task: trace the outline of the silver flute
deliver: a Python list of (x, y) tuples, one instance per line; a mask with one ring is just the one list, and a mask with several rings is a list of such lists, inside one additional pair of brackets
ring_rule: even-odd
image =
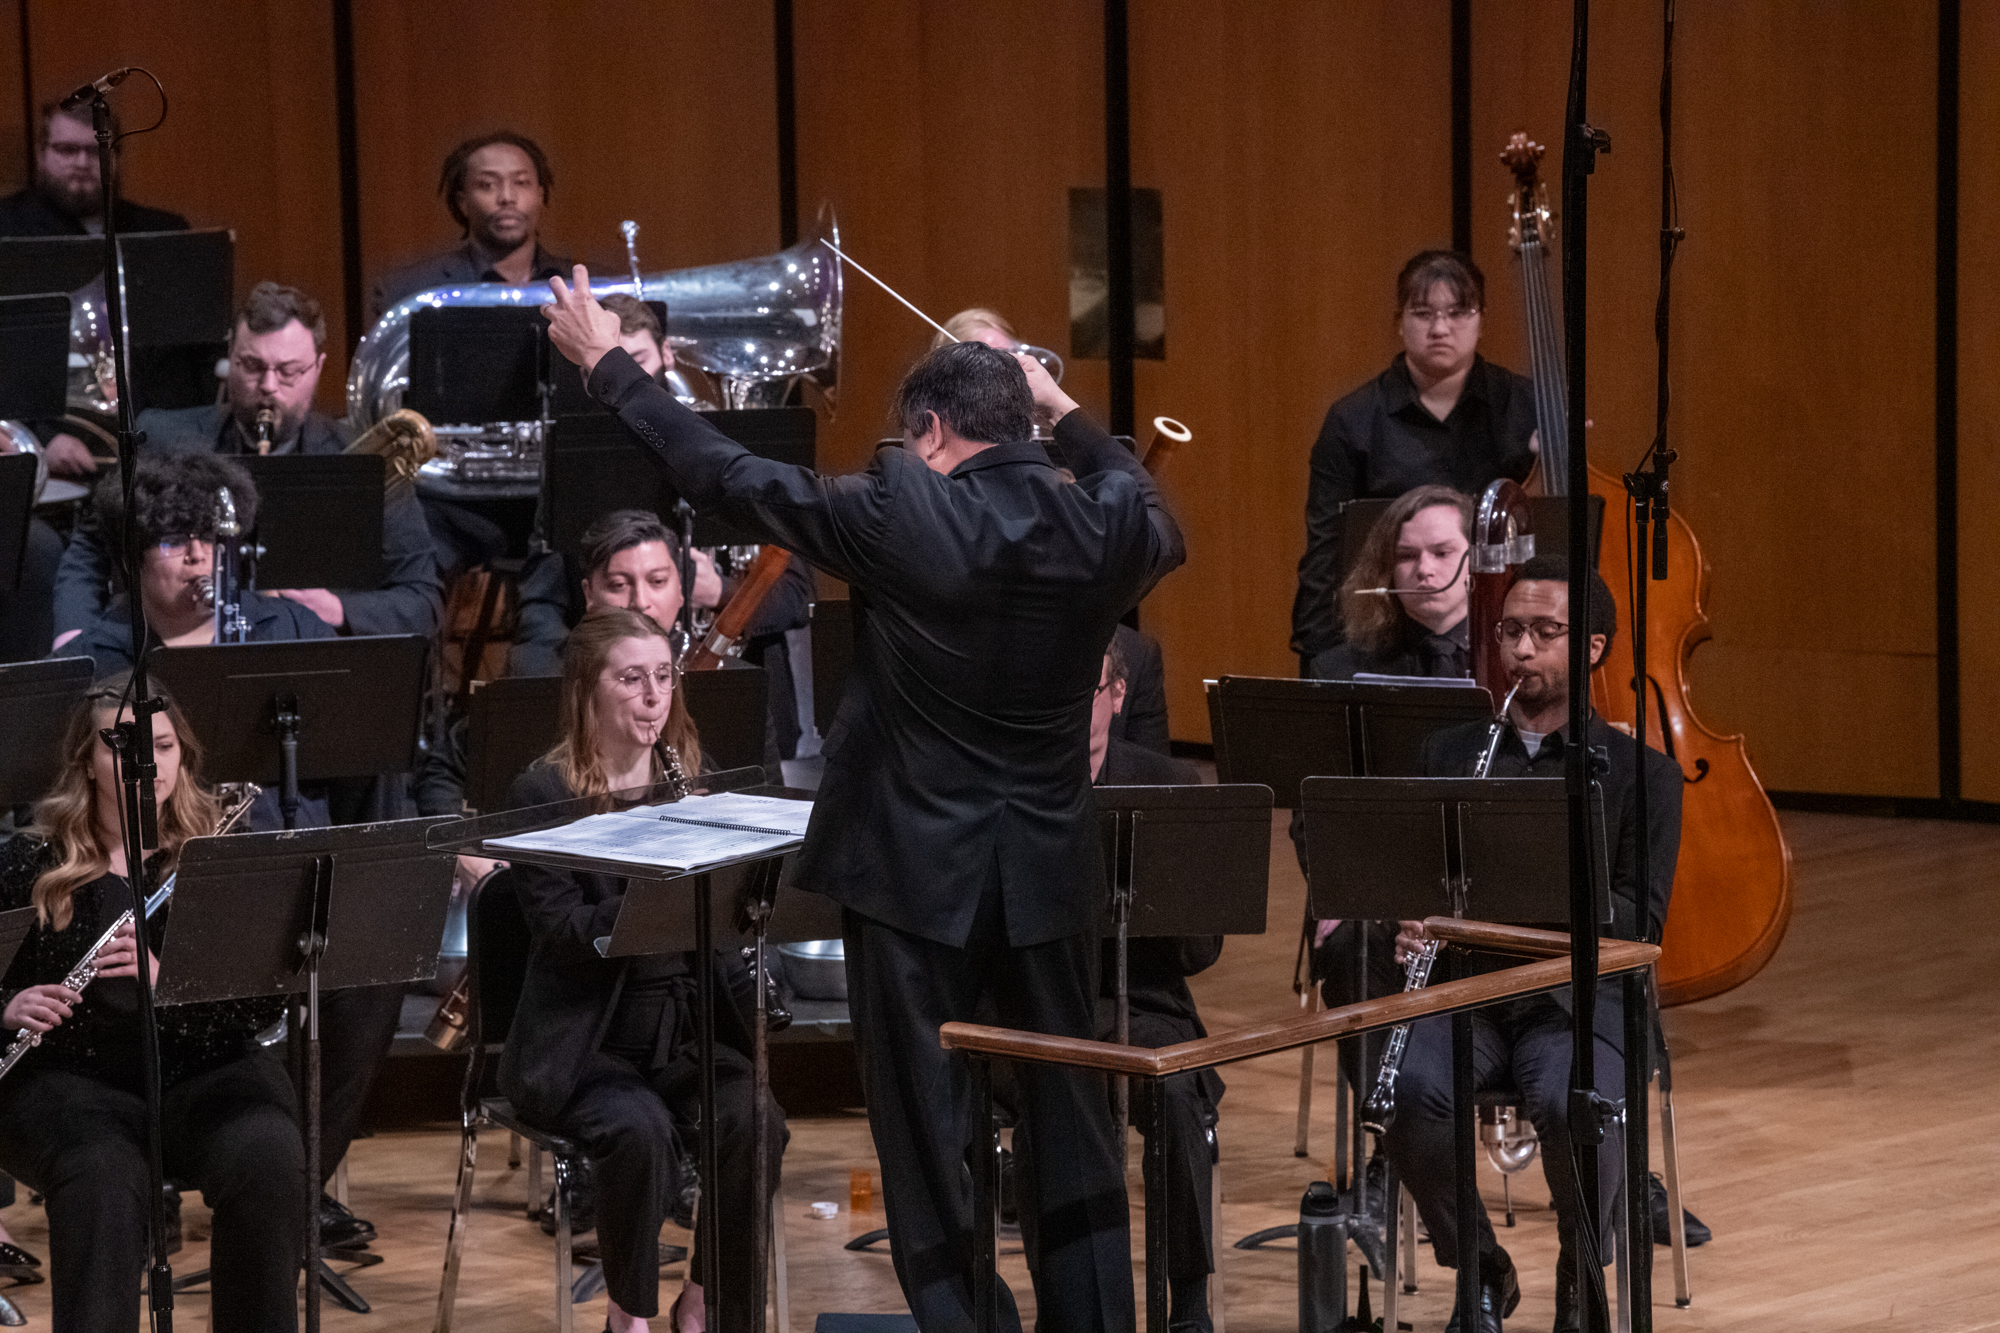
[[(1407, 1046), (1410, 1024), (1393, 1027), (1386, 1041), (1376, 1082), (1362, 1108), (1362, 1126), (1369, 1133), (1379, 1136), (1385, 1133), (1395, 1117), (1395, 1088)], [(1509, 691), (1491, 722), (1485, 748), (1475, 764), (1471, 777), (1487, 778), (1508, 724), (1509, 710), (1522, 682), (1517, 681)], [(1404, 993), (1426, 988), (1442, 942), (1431, 938), (1408, 960)], [(1455, 914), (1463, 915), (1463, 903), (1454, 903)]]

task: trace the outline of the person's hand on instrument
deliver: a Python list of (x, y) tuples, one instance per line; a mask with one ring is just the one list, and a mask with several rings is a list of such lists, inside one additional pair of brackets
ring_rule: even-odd
[(46, 1033), (69, 1017), (80, 1000), (80, 996), (65, 986), (51, 984), (28, 987), (19, 992), (6, 1006), (0, 1018), (9, 1039), (23, 1028), (37, 1034)]
[(45, 443), (43, 451), (51, 475), (74, 479), (89, 478), (97, 472), (99, 464), (86, 445), (74, 435), (64, 432), (54, 436)]
[(605, 309), (590, 292), (588, 271), (584, 265), (578, 264), (573, 267), (572, 284), (559, 277), (550, 277), (549, 282), (555, 301), (541, 307), (542, 314), (549, 319), (549, 339), (567, 359), (579, 366), (586, 381), (600, 359), (620, 343), (620, 321), (617, 315)]
[(488, 874), (509, 864), (505, 861), (461, 853), (456, 856), (455, 886), (461, 893), (468, 893)]
[(318, 618), (332, 627), (339, 628), (346, 624), (344, 606), (337, 594), (323, 588), (315, 589), (272, 589), (270, 594), (299, 603), (315, 614)]
[(1399, 930), (1395, 938), (1395, 960), (1398, 965), (1406, 965), (1412, 957), (1419, 953), (1429, 938), (1421, 921), (1413, 920), (1398, 921)]
[(1034, 404), (1052, 423), (1059, 421), (1070, 412), (1077, 409), (1078, 404), (1064, 392), (1040, 362), (1025, 353), (1015, 352), (1014, 356), (1026, 375)]
[[(129, 921), (122, 924), (97, 959), (97, 976), (102, 977), (136, 976), (136, 946), (133, 925)], [(149, 970), (152, 981), (157, 982), (159, 963), (157, 956), (149, 953), (150, 966)]]

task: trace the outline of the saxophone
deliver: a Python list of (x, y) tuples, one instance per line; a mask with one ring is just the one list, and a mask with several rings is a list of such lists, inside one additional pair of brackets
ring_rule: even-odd
[[(133, 921), (133, 912), (128, 908), (102, 934), (64, 978), (61, 985), (75, 993), (81, 993), (97, 975), (99, 958), (117, 934)], [(230, 794), (211, 836), (225, 835), (245, 816), (262, 790), (256, 783), (229, 784)], [(28, 1051), (39, 1044), (45, 1035), (25, 1028), (19, 1029), (0, 1060), (0, 1078), (4, 1078)], [(177, 880), (177, 869), (145, 901), (145, 913), (148, 921), (173, 897)]]
[[(1395, 1089), (1408, 1040), (1410, 1025), (1406, 1023), (1393, 1027), (1385, 1044), (1376, 1082), (1363, 1106), (1361, 1121), (1366, 1132), (1379, 1136), (1385, 1133), (1395, 1116)], [(1486, 747), (1475, 764), (1471, 777), (1483, 779), (1488, 776), (1508, 724), (1509, 709), (1522, 683), (1517, 681), (1509, 691), (1490, 724)], [(1426, 940), (1407, 965), (1405, 993), (1425, 988), (1440, 950), (1440, 940)], [(1458, 903), (1455, 914), (1462, 915), (1463, 905)]]

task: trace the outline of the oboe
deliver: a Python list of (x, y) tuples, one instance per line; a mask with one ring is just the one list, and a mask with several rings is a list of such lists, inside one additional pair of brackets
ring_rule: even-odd
[[(1395, 1113), (1394, 1093), (1409, 1035), (1409, 1024), (1400, 1024), (1391, 1030), (1385, 1046), (1376, 1082), (1363, 1106), (1362, 1125), (1369, 1133), (1382, 1136), (1393, 1121)], [(1512, 702), (1521, 685), (1518, 680), (1508, 693), (1490, 724), (1486, 746), (1476, 763), (1471, 776), (1478, 779), (1488, 777), (1507, 724)], [(1426, 987), (1440, 948), (1440, 940), (1426, 940), (1409, 961), (1406, 974), (1405, 994)], [(1454, 902), (1454, 915), (1463, 915), (1463, 900)]]
[[(99, 958), (117, 934), (133, 921), (133, 912), (127, 908), (96, 941), (64, 978), (61, 985), (79, 995), (97, 975)], [(29, 1050), (40, 1043), (44, 1034), (20, 1028), (0, 1059), (0, 1078), (4, 1078)], [(247, 812), (262, 789), (257, 784), (243, 783), (240, 794), (219, 820), (213, 835), (226, 834)], [(177, 880), (177, 869), (145, 900), (145, 914), (148, 921), (173, 897)]]

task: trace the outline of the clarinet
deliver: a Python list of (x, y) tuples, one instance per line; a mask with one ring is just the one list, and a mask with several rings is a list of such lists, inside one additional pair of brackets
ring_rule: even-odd
[[(1395, 1089), (1408, 1040), (1410, 1025), (1405, 1022), (1392, 1029), (1386, 1042), (1376, 1082), (1362, 1108), (1361, 1123), (1366, 1132), (1379, 1136), (1385, 1134), (1395, 1117)], [(1507, 726), (1509, 710), (1521, 684), (1518, 680), (1508, 693), (1490, 724), (1486, 745), (1470, 776), (1482, 779), (1488, 776)], [(1441, 948), (1441, 940), (1429, 939), (1408, 962), (1404, 994), (1425, 988)], [(1463, 915), (1462, 902), (1455, 905), (1457, 915)]]
[[(133, 921), (133, 912), (127, 908), (96, 941), (64, 978), (61, 985), (79, 995), (97, 975), (99, 958), (117, 934)], [(39, 1044), (46, 1034), (33, 1032), (26, 1027), (19, 1029), (0, 1060), (0, 1078), (4, 1078), (28, 1051)], [(227, 807), (214, 832), (216, 836), (227, 833), (246, 813), (263, 788), (251, 783), (244, 783), (235, 803)], [(145, 916), (150, 921), (173, 896), (177, 880), (177, 869), (145, 900)]]

